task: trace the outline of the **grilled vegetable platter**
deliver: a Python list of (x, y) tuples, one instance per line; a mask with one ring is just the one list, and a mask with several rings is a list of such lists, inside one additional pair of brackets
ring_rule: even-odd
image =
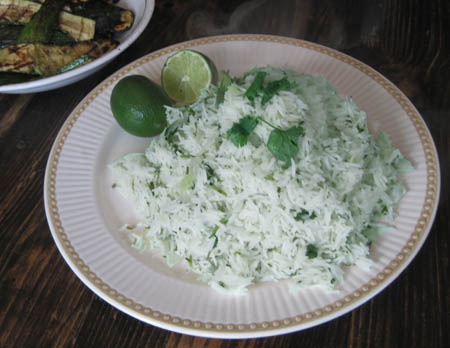
[(109, 52), (119, 45), (116, 36), (130, 29), (134, 23), (135, 15), (131, 10), (119, 7), (116, 0), (0, 0), (0, 86), (9, 84), (25, 82), (51, 76), (74, 69), (92, 61)]

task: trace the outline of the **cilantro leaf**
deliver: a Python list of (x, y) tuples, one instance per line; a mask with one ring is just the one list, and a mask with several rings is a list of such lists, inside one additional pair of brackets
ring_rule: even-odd
[(308, 244), (307, 246), (306, 255), (308, 258), (312, 259), (317, 257), (318, 255), (318, 249), (315, 245), (311, 244)]
[(258, 123), (257, 117), (247, 116), (240, 119), (238, 123), (234, 123), (232, 127), (227, 132), (227, 139), (231, 141), (236, 147), (241, 147), (247, 144), (249, 136), (253, 131)]
[(249, 140), (249, 138), (259, 121), (267, 124), (272, 128), (274, 128), (270, 134), (267, 144), (267, 148), (274, 156), (278, 160), (285, 162), (283, 168), (286, 169), (290, 167), (292, 158), (294, 158), (298, 151), (298, 137), (304, 134), (304, 130), (301, 126), (291, 128), (283, 131), (261, 117), (246, 116), (242, 118), (227, 131), (227, 139), (231, 141), (235, 146), (240, 147), (246, 145)]
[(163, 134), (165, 138), (168, 143), (172, 148), (175, 153), (180, 153), (184, 156), (188, 156), (189, 157), (190, 155), (184, 152), (183, 148), (179, 145), (179, 141), (180, 137), (179, 130), (183, 125), (186, 121), (181, 119), (172, 123), (166, 127)]
[(315, 212), (310, 213), (309, 211), (305, 209), (301, 209), (295, 216), (294, 218), (296, 221), (300, 221), (304, 222), (307, 220), (313, 219), (317, 217), (317, 216), (315, 213)]
[(267, 103), (272, 97), (281, 91), (285, 90), (289, 90), (295, 87), (297, 85), (294, 83), (290, 83), (286, 77), (283, 78), (279, 80), (270, 82), (264, 89), (263, 92), (263, 96), (261, 101), (261, 105), (263, 105)]
[(258, 95), (259, 94), (263, 92), (263, 85), (265, 77), (267, 73), (263, 71), (259, 71), (256, 75), (252, 83), (246, 91), (244, 95), (250, 100), (253, 101)]
[(217, 232), (219, 228), (220, 227), (216, 225), (213, 229), (211, 235), (210, 234), (209, 238), (213, 238), (216, 237), (216, 232)]
[(293, 127), (285, 131), (277, 128), (270, 133), (267, 145), (269, 151), (273, 154), (275, 158), (281, 161), (285, 162), (284, 167), (285, 169), (290, 167), (291, 163), (291, 159), (294, 158), (298, 151), (298, 140), (299, 136), (304, 134), (304, 131), (302, 127)]
[(214, 170), (209, 164), (205, 163), (204, 165), (206, 173), (207, 179), (210, 182), (212, 182), (216, 175)]
[(166, 139), (166, 140), (169, 144), (173, 144), (175, 141), (175, 136), (179, 128), (183, 125), (184, 121), (182, 120), (177, 120), (166, 127), (164, 131), (164, 135)]
[(224, 102), (224, 97), (226, 92), (228, 88), (232, 83), (232, 80), (228, 73), (224, 71), (222, 73), (222, 79), (220, 84), (217, 90), (216, 103), (216, 109), (221, 104)]
[(305, 221), (305, 217), (309, 216), (309, 212), (307, 210), (303, 209), (301, 209), (301, 211), (296, 214), (294, 218), (296, 221), (300, 221), (304, 222)]

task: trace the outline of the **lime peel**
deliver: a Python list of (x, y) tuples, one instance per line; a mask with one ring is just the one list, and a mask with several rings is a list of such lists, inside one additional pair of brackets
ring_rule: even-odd
[(136, 136), (145, 137), (155, 136), (161, 133), (167, 126), (165, 107), (173, 104), (160, 86), (144, 76), (140, 75), (129, 75), (121, 79), (114, 87), (111, 94), (110, 101), (111, 110), (114, 117), (120, 126), (127, 132)]

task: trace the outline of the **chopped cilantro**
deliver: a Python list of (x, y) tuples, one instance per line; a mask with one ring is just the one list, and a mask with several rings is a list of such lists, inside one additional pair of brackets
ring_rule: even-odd
[(225, 196), (227, 196), (226, 192), (220, 187), (216, 185), (211, 185), (211, 188), (217, 192)]
[(259, 71), (256, 75), (252, 83), (246, 91), (244, 95), (250, 100), (253, 101), (263, 90), (263, 85), (265, 77), (268, 73), (261, 71)]
[(213, 229), (211, 235), (210, 234), (209, 238), (213, 238), (216, 237), (216, 232), (217, 232), (219, 228), (220, 227), (216, 225)]
[(211, 182), (214, 177), (216, 176), (214, 171), (212, 167), (210, 165), (206, 164), (203, 166), (205, 166), (206, 176), (207, 176), (207, 180)]
[(238, 123), (235, 122), (232, 127), (227, 132), (227, 139), (231, 141), (235, 146), (240, 147), (246, 145), (250, 136), (260, 120), (275, 129), (270, 133), (267, 145), (269, 151), (279, 160), (285, 162), (283, 168), (289, 168), (291, 164), (291, 159), (294, 158), (298, 151), (298, 137), (304, 134), (304, 129), (299, 126), (290, 128), (286, 130), (282, 130), (276, 127), (261, 117), (246, 116), (240, 119)]
[(293, 127), (287, 130), (274, 129), (270, 134), (268, 141), (267, 146), (269, 150), (274, 156), (277, 159), (284, 162), (283, 168), (289, 168), (291, 165), (291, 159), (294, 158), (298, 151), (298, 137), (304, 133), (303, 128), (299, 127)]
[(164, 130), (164, 134), (165, 138), (168, 143), (173, 144), (174, 140), (175, 140), (174, 137), (178, 130), (178, 129), (182, 124), (183, 123), (182, 120), (177, 120), (171, 124)]
[(303, 222), (305, 221), (305, 217), (309, 216), (309, 212), (307, 210), (303, 209), (300, 209), (302, 210), (295, 215), (295, 220), (298, 221), (303, 221)]
[(313, 219), (317, 217), (317, 216), (315, 213), (315, 212), (310, 213), (310, 212), (304, 209), (302, 209), (294, 217), (296, 221), (300, 221), (304, 222), (306, 220)]
[(311, 244), (308, 244), (307, 246), (306, 255), (308, 258), (312, 259), (317, 257), (318, 255), (318, 249), (315, 245)]
[(252, 83), (245, 93), (244, 95), (250, 100), (253, 101), (258, 95), (262, 94), (261, 105), (265, 105), (272, 97), (281, 91), (285, 90), (289, 90), (295, 87), (296, 83), (292, 83), (285, 77), (279, 80), (269, 82), (265, 87), (263, 86), (265, 77), (267, 73), (263, 71), (259, 71), (256, 75)]
[(240, 119), (238, 123), (234, 123), (232, 127), (227, 132), (227, 139), (231, 141), (236, 147), (241, 147), (247, 144), (249, 136), (253, 131), (258, 123), (257, 117), (247, 116)]
[(218, 204), (217, 202), (217, 209), (222, 212), (226, 212), (227, 211), (226, 206), (227, 205), (223, 202), (219, 202)]
[(289, 90), (295, 87), (297, 85), (294, 83), (290, 83), (286, 77), (283, 78), (279, 80), (270, 82), (264, 89), (263, 92), (263, 96), (261, 101), (261, 105), (265, 105), (272, 97), (281, 91), (285, 90)]
[(224, 101), (225, 94), (228, 88), (232, 83), (232, 80), (228, 73), (223, 71), (222, 74), (222, 79), (220, 84), (217, 90), (216, 101), (216, 108), (220, 106), (219, 105), (223, 103)]

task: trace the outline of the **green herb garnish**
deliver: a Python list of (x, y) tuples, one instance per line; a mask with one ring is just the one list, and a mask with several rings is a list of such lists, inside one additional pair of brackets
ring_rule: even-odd
[(216, 185), (212, 184), (214, 185), (211, 185), (211, 188), (217, 192), (225, 196), (227, 196), (226, 192), (220, 187)]
[(255, 128), (258, 123), (258, 118), (250, 116), (247, 116), (240, 119), (238, 123), (234, 123), (232, 127), (227, 132), (227, 139), (231, 141), (236, 147), (241, 147), (247, 144), (248, 138)]
[(213, 229), (211, 235), (210, 234), (209, 238), (213, 238), (216, 237), (216, 232), (217, 232), (219, 228), (220, 227), (216, 225)]
[(244, 95), (252, 102), (258, 95), (262, 94), (261, 105), (265, 105), (272, 97), (281, 91), (285, 90), (289, 90), (295, 87), (297, 83), (290, 83), (286, 76), (279, 80), (269, 82), (265, 87), (263, 86), (265, 77), (266, 77), (267, 73), (263, 71), (259, 71), (256, 75), (252, 83), (247, 90)]
[(317, 216), (315, 212), (310, 213), (310, 212), (304, 209), (301, 209), (299, 213), (298, 211), (294, 218), (296, 221), (300, 221), (304, 222), (304, 221), (316, 218)]
[(204, 164), (206, 173), (207, 179), (209, 182), (213, 182), (212, 181), (215, 177), (216, 176), (215, 172), (212, 167), (208, 164)]
[(315, 245), (311, 244), (308, 244), (307, 246), (306, 255), (308, 258), (312, 259), (317, 257), (318, 255), (318, 249)]
[(217, 90), (216, 103), (216, 108), (221, 104), (223, 103), (225, 94), (228, 88), (232, 83), (232, 80), (228, 73), (223, 71), (222, 74), (222, 79), (220, 84)]
[(268, 140), (267, 146), (269, 150), (274, 156), (277, 159), (284, 162), (283, 168), (289, 168), (291, 165), (291, 159), (294, 158), (298, 151), (298, 137), (304, 133), (303, 128), (299, 127), (293, 127), (287, 130), (274, 129), (271, 133)]
[(166, 140), (169, 144), (173, 144), (174, 143), (175, 139), (174, 137), (178, 130), (178, 128), (185, 122), (182, 120), (177, 120), (166, 127), (164, 131), (164, 135)]
[(238, 123), (234, 123), (232, 127), (227, 132), (227, 139), (231, 141), (236, 147), (241, 147), (247, 144), (249, 137), (257, 125), (260, 120), (274, 129), (269, 136), (267, 146), (269, 151), (273, 154), (275, 158), (285, 163), (283, 168), (289, 168), (291, 164), (291, 159), (294, 158), (298, 151), (298, 137), (304, 134), (304, 129), (301, 127), (293, 127), (283, 131), (261, 117), (246, 116), (246, 117), (240, 119)]
[(286, 77), (283, 78), (279, 80), (270, 82), (264, 89), (263, 92), (263, 96), (261, 101), (261, 105), (265, 105), (272, 97), (281, 91), (285, 90), (289, 90), (295, 87), (297, 85), (294, 83), (290, 83)]
[(247, 90), (244, 95), (250, 100), (253, 101), (263, 90), (263, 85), (265, 77), (267, 73), (263, 71), (259, 71), (256, 75), (252, 83)]

